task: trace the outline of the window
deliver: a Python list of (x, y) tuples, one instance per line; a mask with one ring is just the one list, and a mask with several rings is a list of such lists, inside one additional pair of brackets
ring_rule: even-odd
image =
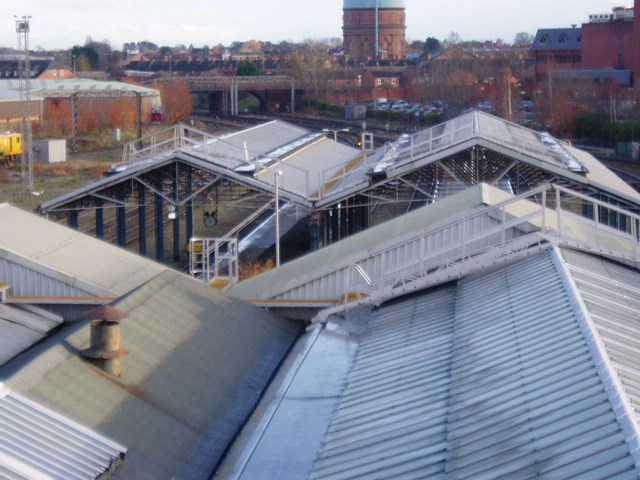
[(540, 39), (540, 43), (543, 44), (547, 44), (549, 42), (549, 38), (547, 34), (544, 34)]
[(378, 78), (376, 81), (376, 82), (378, 86), (382, 85), (382, 79)]
[(568, 42), (568, 38), (566, 34), (561, 34), (559, 38), (559, 43), (564, 44), (566, 44)]

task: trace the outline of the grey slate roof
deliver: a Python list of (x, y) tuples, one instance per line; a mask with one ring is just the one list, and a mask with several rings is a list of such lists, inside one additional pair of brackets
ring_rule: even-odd
[(575, 50), (581, 50), (581, 28), (550, 28), (548, 29), (542, 29), (538, 30), (534, 39), (531, 49), (532, 51)]
[(0, 366), (32, 345), (44, 339), (47, 333), (62, 323), (63, 319), (45, 311), (29, 307), (26, 309), (20, 306), (13, 306), (0, 303)]
[(554, 70), (553, 73), (554, 78), (571, 79), (583, 79), (614, 80), (620, 86), (633, 86), (633, 70), (609, 69), (592, 70), (582, 69), (578, 70)]

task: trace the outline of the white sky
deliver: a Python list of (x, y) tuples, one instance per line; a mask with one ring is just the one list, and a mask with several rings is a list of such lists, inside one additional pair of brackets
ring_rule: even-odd
[[(88, 36), (97, 41), (108, 41), (114, 49), (121, 49), (125, 42), (150, 41), (160, 46), (190, 45), (200, 46), (228, 45), (235, 41), (260, 40), (278, 43), (283, 40), (298, 42), (308, 39), (342, 37), (342, 0), (270, 0), (115, 0), (27, 0), (14, 3), (0, 17), (0, 47), (17, 47), (14, 16), (30, 16), (30, 48), (65, 49), (84, 44)], [(566, 27), (587, 22), (589, 13), (611, 13), (612, 6), (631, 6), (634, 0), (494, 0), (490, 1), (460, 0), (456, 3), (440, 0), (406, 0), (407, 40), (423, 40), (431, 36), (443, 40), (452, 32), (457, 32), (463, 40), (494, 40), (500, 37), (510, 43), (518, 32), (536, 33), (537, 29)]]

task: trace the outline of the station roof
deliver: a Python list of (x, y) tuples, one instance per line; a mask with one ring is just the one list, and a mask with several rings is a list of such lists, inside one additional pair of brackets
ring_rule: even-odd
[[(219, 478), (253, 478), (257, 475), (320, 479), (383, 478), (481, 478), (543, 476), (550, 479), (636, 478), (640, 471), (640, 410), (637, 396), (640, 302), (640, 278), (637, 230), (634, 239), (611, 229), (596, 239), (598, 229), (585, 228), (579, 235), (592, 236), (589, 248), (552, 245), (527, 252), (506, 262), (489, 260), (472, 271), (455, 273), (439, 285), (400, 289), (386, 299), (343, 309), (316, 327), (309, 327), (243, 433), (218, 472)], [(420, 222), (443, 240), (432, 244), (427, 236), (421, 244), (440, 260), (424, 267), (433, 275), (451, 261), (442, 245), (458, 245), (458, 236), (465, 237), (472, 252), (480, 222), (477, 208), (489, 210), (488, 220), (503, 218), (509, 226), (517, 225), (511, 215), (528, 219), (521, 227), (524, 233), (536, 207), (519, 202), (499, 213), (507, 194), (497, 189), (477, 187), (416, 211), (280, 267), (289, 277), (279, 277), (277, 270), (238, 285), (230, 292), (278, 290), (277, 284), (305, 284), (310, 276), (337, 263), (360, 265), (375, 278), (366, 257), (381, 253), (385, 270), (423, 261), (417, 244), (398, 240), (398, 250), (384, 250), (399, 235), (418, 232)], [(633, 251), (634, 268), (608, 255), (608, 249), (625, 237)], [(503, 250), (500, 230), (490, 220), (486, 225), (496, 251)], [(317, 275), (319, 284), (348, 282), (343, 270), (333, 277)], [(463, 219), (447, 228), (437, 222), (451, 216), (454, 208)], [(567, 231), (578, 234), (580, 225), (561, 223)], [(473, 253), (465, 261), (474, 264)]]
[[(111, 472), (110, 478), (208, 478), (227, 447), (250, 413), (275, 370), (297, 337), (300, 325), (260, 309), (225, 296), (199, 281), (166, 268), (162, 273), (112, 305), (129, 315), (120, 321), (122, 357), (120, 378), (110, 377), (91, 361), (81, 358), (78, 352), (90, 346), (89, 319), (76, 321), (0, 368), (0, 375), (6, 388), (36, 405), (81, 426), (95, 436), (103, 436), (122, 446), (127, 453), (120, 465)], [(26, 443), (27, 458), (22, 460), (41, 475), (55, 475), (58, 458), (46, 462), (47, 451), (57, 451), (56, 437), (47, 435), (48, 421), (27, 427), (20, 421), (20, 411), (10, 411), (3, 416), (9, 423), (18, 424), (17, 440), (0, 438), (0, 469), (4, 459), (21, 458), (18, 441)], [(69, 461), (78, 463), (85, 457), (72, 451)]]
[(478, 182), (499, 184), (507, 191), (530, 188), (556, 179), (598, 194), (602, 193), (636, 205), (640, 204), (640, 194), (589, 154), (543, 132), (537, 132), (480, 111), (471, 111), (444, 123), (413, 134), (404, 134), (394, 142), (367, 153), (332, 141), (321, 134), (280, 121), (270, 122), (232, 134), (216, 137), (181, 125), (163, 132), (173, 137), (160, 141), (153, 137), (142, 142), (151, 146), (142, 149), (125, 147), (123, 161), (113, 167), (111, 176), (42, 204), (41, 210), (45, 212), (78, 208), (75, 204), (84, 205), (96, 195), (106, 197), (105, 191), (117, 185), (125, 185), (142, 173), (164, 168), (172, 161), (187, 163), (202, 172), (243, 184), (269, 197), (275, 193), (275, 172), (280, 171), (279, 185), (282, 198), (308, 209), (330, 208), (345, 199), (361, 194), (377, 199), (384, 196), (383, 190), (392, 193), (390, 202), (397, 196), (389, 185), (400, 182), (411, 199), (417, 191), (429, 204)]
[(107, 304), (129, 293), (168, 269), (164, 266), (150, 261), (134, 254), (7, 204), (0, 204), (0, 223), (3, 227), (0, 231), (0, 365), (41, 341), (52, 331), (62, 325), (64, 320), (74, 320), (85, 311), (96, 305)]
[(98, 193), (104, 196), (104, 191), (117, 185), (130, 183), (130, 179), (177, 161), (185, 163), (216, 178), (221, 177), (247, 186), (272, 198), (275, 188), (275, 171), (281, 171), (282, 175), (279, 183), (281, 198), (309, 208), (314, 199), (327, 189), (332, 188), (345, 171), (362, 162), (364, 156), (362, 151), (346, 146), (327, 138), (323, 133), (315, 132), (280, 121), (272, 121), (234, 133), (216, 137), (185, 126), (177, 126), (159, 134), (168, 133), (173, 136), (169, 139), (157, 140), (152, 137), (150, 147), (137, 151), (129, 157), (125, 146), (125, 160), (113, 166), (109, 176), (42, 204), (40, 210), (47, 212), (72, 208), (74, 203), (89, 201)]
[[(482, 478), (543, 476), (550, 479), (585, 478), (637, 478), (638, 414), (620, 406), (635, 401), (633, 381), (639, 371), (637, 365), (616, 362), (632, 344), (637, 349), (635, 333), (626, 346), (606, 337), (611, 314), (602, 325), (592, 323), (593, 310), (581, 301), (591, 296), (593, 287), (571, 286), (573, 276), (565, 271), (592, 262), (589, 254), (553, 250), (545, 252), (385, 304), (374, 311), (352, 313), (345, 319), (335, 318), (322, 330), (309, 332), (299, 355), (298, 373), (285, 391), (269, 392), (278, 406), (275, 410), (258, 410), (269, 417), (240, 444), (241, 458), (232, 450), (220, 475), (238, 474), (237, 478), (255, 478), (257, 472), (288, 478), (342, 479), (378, 477), (383, 478)], [(597, 260), (609, 286), (621, 293), (609, 304), (625, 308), (624, 291), (636, 290), (640, 275), (612, 262)], [(615, 316), (621, 324), (633, 321), (639, 310), (624, 308)], [(599, 303), (609, 303), (605, 295), (599, 295)]]
[(165, 271), (167, 267), (150, 261), (132, 253), (60, 225), (7, 204), (0, 204), (0, 223), (3, 227), (0, 231), (0, 264), (7, 276), (0, 280), (10, 285), (12, 297), (119, 297), (126, 294)]
[[(557, 198), (539, 189), (519, 198), (495, 187), (480, 184), (236, 286), (231, 292), (242, 298), (256, 297), (274, 286), (332, 282), (344, 292), (347, 271), (354, 264), (375, 277), (400, 269), (405, 276), (415, 275), (406, 265), (421, 265), (427, 274), (438, 275), (452, 264), (451, 250), (474, 269), (455, 271), (435, 286), (416, 283), (411, 288), (399, 288), (394, 280), (388, 296), (340, 310), (299, 336), (300, 325), (212, 290), (195, 280), (166, 268), (113, 304), (130, 315), (121, 321), (123, 355), (121, 379), (110, 378), (76, 353), (89, 345), (88, 318), (69, 326), (0, 369), (6, 388), (55, 413), (69, 418), (127, 450), (123, 462), (111, 474), (114, 479), (140, 476), (208, 477), (225, 454), (217, 478), (367, 478), (375, 474), (395, 478), (441, 478), (449, 473), (464, 478), (542, 475), (548, 478), (636, 478), (640, 472), (640, 424), (636, 388), (640, 373), (640, 336), (636, 333), (640, 313), (637, 213), (615, 227), (576, 215), (571, 202), (562, 216), (540, 201)], [(570, 198), (565, 188), (559, 187), (565, 199), (604, 205), (581, 195)], [(513, 241), (516, 257), (499, 258)], [(49, 241), (64, 249), (64, 242), (56, 231)], [(379, 269), (366, 259), (380, 258)], [(477, 261), (485, 250), (494, 255)]]
[[(432, 167), (431, 172), (425, 172), (426, 181), (410, 180), (434, 199), (444, 191), (442, 175), (432, 170), (438, 163), (443, 164), (450, 182), (459, 185), (455, 188), (463, 189), (480, 181), (496, 184), (507, 179), (509, 185), (506, 189), (514, 189), (516, 184), (526, 185), (530, 188), (555, 179), (618, 196), (634, 204), (640, 204), (640, 194), (588, 153), (573, 147), (571, 143), (558, 140), (548, 133), (535, 131), (481, 111), (470, 111), (460, 116), (425, 130), (410, 134), (403, 134), (398, 139), (371, 153), (364, 162), (345, 173), (331, 190), (324, 192), (324, 197), (318, 201), (317, 205), (329, 204), (355, 192), (362, 193), (373, 190), (380, 184), (392, 182)], [(475, 156), (459, 157), (463, 153), (474, 148), (480, 149)], [(367, 181), (369, 177), (379, 180)]]
[[(126, 452), (126, 448), (55, 413), (0, 385), (0, 422), (3, 434), (0, 444), (0, 477), (16, 479), (25, 478), (62, 478), (70, 480), (83, 480), (89, 478), (99, 478), (118, 466)], [(49, 476), (43, 477), (45, 471)]]

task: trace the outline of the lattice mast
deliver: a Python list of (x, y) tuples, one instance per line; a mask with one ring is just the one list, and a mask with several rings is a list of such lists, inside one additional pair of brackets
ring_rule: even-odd
[(23, 144), (21, 162), (22, 193), (33, 194), (33, 174), (32, 141), (31, 108), (30, 55), (29, 44), (30, 16), (15, 17), (19, 58), (19, 87), (20, 95), (23, 111), (23, 116), (21, 124), (21, 131)]

